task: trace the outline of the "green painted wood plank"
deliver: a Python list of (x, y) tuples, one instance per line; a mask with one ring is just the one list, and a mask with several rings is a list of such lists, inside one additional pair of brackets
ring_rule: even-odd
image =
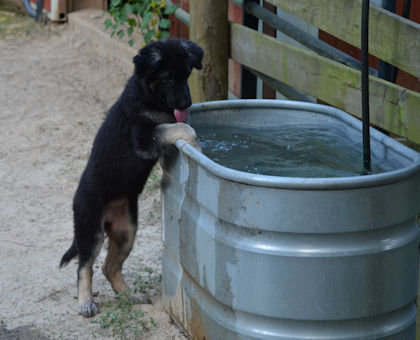
[[(417, 77), (420, 77), (420, 24), (411, 21), (394, 14), (381, 8), (370, 6), (369, 34), (369, 53)], [(316, 0), (318, 1), (306, 0), (287, 1), (281, 0), (267, 0), (268, 2), (289, 13), (298, 17), (354, 46), (360, 47), (361, 7), (361, 0)]]
[[(361, 116), (361, 72), (320, 56), (313, 52), (292, 46), (238, 24), (231, 23), (231, 57), (238, 62), (259, 72), (266, 74), (308, 94), (359, 117)], [(370, 110), (371, 122), (389, 131), (405, 137), (414, 142), (420, 144), (420, 94), (375, 77), (370, 77)]]

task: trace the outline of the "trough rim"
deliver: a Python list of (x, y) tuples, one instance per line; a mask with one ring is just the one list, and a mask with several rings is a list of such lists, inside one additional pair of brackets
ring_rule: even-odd
[[(261, 187), (304, 190), (330, 190), (353, 189), (385, 185), (405, 180), (420, 173), (420, 154), (406, 146), (385, 135), (370, 126), (371, 139), (376, 141), (411, 160), (413, 164), (402, 168), (384, 173), (360, 176), (329, 178), (317, 178), (283, 177), (248, 173), (225, 167), (213, 161), (185, 141), (181, 139), (176, 142), (177, 148), (184, 154), (195, 161), (202, 167), (215, 176), (227, 180), (243, 184)], [(293, 109), (303, 111), (307, 111), (324, 114), (340, 120), (358, 130), (362, 132), (362, 121), (339, 109), (321, 104), (284, 100), (250, 99), (242, 99), (240, 100), (232, 100), (205, 102), (194, 104), (189, 109), (190, 113), (216, 110), (221, 109), (266, 108)]]

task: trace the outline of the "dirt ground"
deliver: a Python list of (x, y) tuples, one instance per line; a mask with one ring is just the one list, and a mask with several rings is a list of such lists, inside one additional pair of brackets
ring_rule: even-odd
[[(76, 38), (66, 25), (39, 28), (32, 20), (0, 9), (0, 176), (1, 180), (0, 215), (0, 339), (112, 339), (113, 327), (103, 328), (104, 322), (95, 323), (77, 314), (76, 265), (74, 261), (62, 270), (57, 266), (64, 251), (70, 246), (73, 232), (71, 202), (82, 171), (86, 163), (94, 136), (106, 112), (119, 95), (129, 75), (116, 61), (99, 56), (88, 44)], [(153, 283), (148, 290), (154, 304), (133, 307), (135, 311), (142, 310), (147, 313), (143, 320), (153, 320), (140, 338), (147, 339), (187, 339), (162, 309), (159, 282), (162, 248), (160, 218), (160, 195), (158, 185), (158, 174), (154, 174), (139, 202), (139, 229), (135, 246), (125, 265), (124, 273), (129, 283), (134, 283), (140, 274), (147, 280), (147, 271), (151, 274)], [(108, 309), (107, 304), (115, 302), (114, 292), (100, 271), (104, 258), (104, 248), (96, 261), (93, 287), (102, 316)], [(132, 331), (114, 337), (135, 338)]]

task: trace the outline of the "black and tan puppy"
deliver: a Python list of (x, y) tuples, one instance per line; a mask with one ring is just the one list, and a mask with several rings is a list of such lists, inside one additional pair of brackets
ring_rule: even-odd
[[(116, 292), (129, 291), (121, 273), (123, 263), (131, 251), (137, 228), (137, 199), (143, 188), (151, 170), (165, 150), (177, 140), (182, 139), (197, 146), (196, 134), (190, 126), (184, 123), (187, 115), (186, 109), (192, 104), (187, 80), (193, 67), (200, 69), (203, 52), (199, 46), (190, 41), (178, 39), (170, 39), (165, 41), (151, 43), (139, 51), (138, 55), (134, 57), (135, 71), (117, 102), (113, 105), (96, 136), (88, 163), (83, 173), (73, 201), (74, 221), (74, 239), (72, 245), (62, 257), (60, 267), (66, 264), (73, 258), (78, 256), (78, 298), (80, 314), (87, 317), (93, 316), (98, 310), (92, 298), (92, 266), (101, 248), (106, 233), (109, 239), (109, 250), (102, 270)], [(146, 297), (139, 297), (137, 302), (146, 302)]]

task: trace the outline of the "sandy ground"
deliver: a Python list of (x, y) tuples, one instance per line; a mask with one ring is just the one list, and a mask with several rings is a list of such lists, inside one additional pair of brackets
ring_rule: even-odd
[[(66, 25), (41, 29), (30, 24), (20, 33), (8, 34), (1, 25), (4, 15), (0, 17), (0, 99), (0, 319), (0, 339), (112, 339), (112, 328), (105, 328), (77, 314), (76, 265), (74, 261), (64, 269), (58, 269), (59, 259), (71, 243), (73, 230), (71, 205), (72, 197), (87, 159), (95, 133), (110, 106), (120, 94), (129, 75), (116, 61), (100, 57), (88, 44), (76, 39)], [(152, 268), (154, 279), (161, 271), (160, 195), (156, 175), (140, 199), (139, 229), (135, 246), (125, 265), (124, 274), (130, 283), (147, 268)], [(148, 313), (158, 325), (142, 336), (143, 339), (187, 339), (162, 309), (159, 285), (150, 290), (154, 304), (137, 306)], [(115, 300), (113, 291), (101, 272), (100, 267), (104, 259), (104, 248), (96, 262), (93, 287), (100, 310), (104, 312), (107, 301)], [(32, 33), (26, 34), (28, 27)]]

